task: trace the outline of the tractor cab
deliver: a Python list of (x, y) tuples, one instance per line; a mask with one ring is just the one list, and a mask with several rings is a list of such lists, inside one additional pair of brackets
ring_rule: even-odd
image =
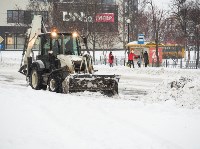
[(50, 33), (40, 34), (38, 37), (39, 49), (39, 53), (36, 58), (36, 60), (40, 60), (44, 63), (45, 67), (46, 68), (50, 70), (60, 68), (60, 63), (58, 59), (58, 56), (63, 55), (79, 56), (80, 54), (80, 48), (78, 39), (76, 33), (62, 33), (52, 32)]
[(38, 36), (39, 44), (39, 55), (47, 55), (50, 53), (51, 53), (55, 56), (60, 55), (58, 54), (71, 55), (80, 55), (80, 47), (78, 42), (77, 35), (76, 33), (60, 33), (53, 32), (49, 33), (41, 34)]

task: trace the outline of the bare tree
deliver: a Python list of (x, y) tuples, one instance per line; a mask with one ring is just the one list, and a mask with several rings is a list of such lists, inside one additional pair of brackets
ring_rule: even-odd
[[(189, 1), (185, 0), (173, 0), (172, 3), (172, 12), (173, 14), (176, 18), (177, 19), (182, 31), (182, 35), (184, 36), (184, 41), (185, 49), (189, 50), (188, 51), (188, 55), (187, 64), (188, 64), (190, 60), (190, 49), (187, 44), (194, 45), (194, 41), (196, 41), (197, 57), (197, 61), (196, 66), (198, 65), (199, 57), (199, 35), (198, 31), (199, 31), (198, 25), (200, 24), (200, 5), (198, 0), (193, 0)], [(186, 66), (187, 67), (189, 65), (186, 65)], [(194, 38), (192, 37), (193, 35), (194, 37)], [(189, 42), (193, 41), (192, 42), (192, 43)]]
[(190, 20), (193, 22), (193, 27), (192, 25), (194, 32), (195, 40), (195, 44), (197, 53), (196, 64), (196, 68), (198, 68), (199, 60), (199, 48), (200, 44), (199, 40), (200, 40), (199, 34), (200, 24), (200, 2), (199, 2), (196, 0), (196, 2), (190, 4), (190, 8), (191, 7), (189, 11)]
[(126, 34), (125, 31), (125, 9), (124, 0), (119, 0), (117, 3), (118, 7), (119, 5), (118, 10), (118, 19), (119, 17), (118, 22), (118, 33), (117, 37), (119, 38), (118, 41), (122, 43), (123, 43), (123, 49), (127, 48), (126, 47), (126, 42), (127, 44), (126, 39), (127, 41), (126, 37), (128, 37), (124, 34)]
[[(190, 60), (190, 48), (188, 48), (188, 44), (187, 44), (189, 32), (188, 32), (187, 28), (189, 21), (189, 11), (190, 7), (188, 3), (186, 3), (186, 0), (173, 0), (172, 3), (172, 13), (176, 18), (180, 27), (182, 32), (182, 37), (183, 35), (184, 39), (185, 50), (188, 49), (188, 63)], [(187, 64), (186, 66), (188, 66)]]
[(105, 33), (107, 32), (99, 34), (99, 39), (97, 43), (99, 47), (103, 49), (104, 50), (106, 49), (111, 50), (113, 47), (117, 42), (118, 39), (119, 41), (118, 35), (119, 34), (114, 32), (112, 33)]
[(159, 58), (158, 47), (160, 42), (162, 25), (165, 23), (165, 18), (166, 12), (164, 10), (160, 9), (157, 8), (154, 4), (152, 0), (147, 0), (146, 3), (146, 4), (150, 6), (149, 9), (149, 13), (148, 15), (150, 20), (151, 26), (150, 30), (152, 35), (152, 39), (154, 39), (156, 46), (156, 58), (157, 56), (156, 62), (156, 66), (159, 67), (159, 62), (160, 62)]

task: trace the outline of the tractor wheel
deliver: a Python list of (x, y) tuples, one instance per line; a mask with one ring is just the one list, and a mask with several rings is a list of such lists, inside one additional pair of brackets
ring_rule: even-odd
[(60, 93), (62, 89), (62, 86), (61, 81), (58, 76), (52, 75), (51, 75), (48, 80), (48, 87), (49, 91), (54, 92)]
[(111, 96), (119, 94), (118, 93), (118, 85), (117, 81), (114, 82), (114, 86), (113, 90), (107, 92), (107, 95), (111, 97)]
[(31, 72), (30, 79), (30, 85), (33, 89), (38, 90), (40, 90), (42, 88), (42, 84), (41, 81), (42, 83), (41, 77), (42, 79), (41, 74), (42, 73), (38, 71), (37, 67), (33, 67)]
[(62, 83), (62, 90), (64, 94), (68, 94), (69, 92), (69, 77), (66, 77), (64, 81)]
[(114, 95), (117, 94), (118, 94), (118, 83), (119, 82), (115, 81), (115, 86)]
[(41, 87), (42, 90), (46, 90), (47, 89), (47, 85), (43, 85), (43, 83)]

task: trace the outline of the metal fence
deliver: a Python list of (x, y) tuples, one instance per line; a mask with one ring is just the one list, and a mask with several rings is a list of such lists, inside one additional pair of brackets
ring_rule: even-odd
[[(121, 66), (124, 65), (124, 57), (122, 56), (115, 56), (114, 58), (113, 65), (117, 66)], [(109, 61), (107, 57), (106, 58), (102, 57), (99, 57), (99, 59), (96, 59), (95, 62), (96, 65), (105, 65), (109, 64)]]
[(164, 61), (163, 59), (162, 66), (162, 67), (175, 68), (191, 69), (200, 69), (200, 60), (197, 65), (197, 61), (190, 61), (179, 59), (165, 59)]
[(200, 60), (197, 65), (197, 61), (188, 61), (190, 62), (186, 63), (186, 68), (191, 69), (199, 69), (200, 67)]

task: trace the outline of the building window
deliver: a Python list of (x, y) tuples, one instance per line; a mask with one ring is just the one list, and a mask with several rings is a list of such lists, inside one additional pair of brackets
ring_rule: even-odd
[(7, 10), (7, 23), (23, 23), (24, 15), (24, 11), (22, 10)]
[(18, 18), (18, 22), (20, 23), (24, 23), (24, 11), (19, 11)]
[(13, 23), (19, 23), (19, 15), (18, 11), (13, 11), (13, 15), (12, 20), (13, 18)]
[(7, 23), (15, 23), (20, 24), (18, 23), (26, 24), (30, 24), (32, 21), (34, 15), (42, 15), (44, 22), (47, 22), (48, 20), (48, 12), (46, 11), (34, 11), (18, 10), (7, 10)]
[(32, 1), (36, 1), (43, 2), (47, 2), (47, 0), (29, 0)]
[(12, 12), (13, 11), (9, 10), (7, 12), (7, 23), (12, 23)]
[(109, 4), (114, 4), (115, 2), (115, 0), (101, 0), (102, 3)]

